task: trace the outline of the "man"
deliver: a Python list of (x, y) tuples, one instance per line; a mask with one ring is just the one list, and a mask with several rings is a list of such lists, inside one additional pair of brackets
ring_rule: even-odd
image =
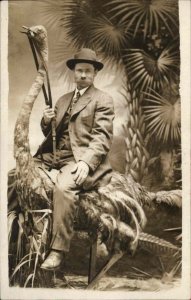
[[(76, 209), (79, 199), (79, 192), (84, 189), (85, 190), (107, 184), (111, 177), (111, 167), (109, 163), (108, 154), (112, 140), (114, 112), (112, 98), (104, 92), (94, 87), (93, 83), (98, 71), (103, 68), (103, 64), (97, 60), (95, 52), (90, 49), (84, 48), (75, 55), (73, 59), (68, 60), (66, 64), (74, 73), (74, 77), (76, 85), (75, 91), (62, 96), (57, 102), (54, 109), (47, 107), (44, 111), (41, 123), (42, 130), (46, 138), (35, 155), (36, 159), (43, 159), (45, 166), (54, 168), (59, 170), (56, 180), (53, 195), (53, 230), (50, 253), (41, 266), (41, 268), (49, 270), (55, 270), (59, 267), (63, 259), (64, 253), (69, 251), (71, 239), (73, 235), (73, 223)], [(53, 160), (51, 130), (51, 119), (56, 118), (56, 161)]]

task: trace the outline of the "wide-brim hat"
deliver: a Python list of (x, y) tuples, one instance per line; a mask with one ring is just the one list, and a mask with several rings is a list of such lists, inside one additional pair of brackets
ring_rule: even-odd
[(79, 52), (75, 54), (73, 59), (70, 59), (66, 61), (66, 65), (67, 65), (69, 69), (73, 70), (76, 64), (79, 63), (88, 63), (93, 64), (98, 71), (100, 71), (103, 67), (104, 66), (103, 63), (99, 62), (96, 55), (95, 51), (92, 50), (88, 48), (82, 48)]

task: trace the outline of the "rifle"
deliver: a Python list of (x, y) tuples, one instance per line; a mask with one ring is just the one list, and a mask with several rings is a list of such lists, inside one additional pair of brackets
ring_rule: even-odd
[[(43, 84), (42, 88), (45, 101), (45, 104), (50, 106), (51, 109), (52, 107), (52, 95), (51, 91), (50, 82), (47, 65), (46, 64), (43, 59), (41, 54), (40, 51), (39, 51), (34, 38), (33, 37), (35, 34), (36, 33), (29, 28), (30, 27), (22, 26), (22, 27), (28, 31), (24, 32), (20, 32), (27, 35), (32, 52), (35, 63), (36, 68), (38, 71), (39, 67), (38, 56), (40, 57), (41, 61), (46, 72), (47, 85), (48, 89), (48, 96), (46, 90), (44, 83)], [(52, 164), (49, 170), (50, 171), (56, 161), (56, 121), (54, 117), (51, 121), (52, 143), (53, 141), (53, 159)]]

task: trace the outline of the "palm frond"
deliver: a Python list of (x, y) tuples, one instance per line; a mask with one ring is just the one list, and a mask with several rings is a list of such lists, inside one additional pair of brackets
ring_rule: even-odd
[(19, 261), (21, 259), (23, 250), (22, 243), (23, 245), (23, 240), (24, 232), (23, 227), (24, 221), (24, 217), (22, 213), (19, 213), (18, 218), (18, 222), (19, 228), (18, 232), (17, 245), (17, 252), (16, 257), (17, 255), (17, 261)]
[(160, 24), (163, 24), (172, 36), (174, 32), (172, 29), (173, 27), (177, 28), (178, 24), (177, 20), (178, 18), (178, 8), (177, 1), (171, 0), (159, 0), (161, 1), (155, 0), (148, 1), (140, 0), (111, 0), (105, 7), (112, 7), (108, 9), (111, 14), (113, 14), (113, 18), (118, 19), (126, 23), (128, 27), (134, 26), (134, 35), (135, 37), (138, 31), (142, 27), (144, 32), (144, 36), (153, 32), (154, 31), (158, 33), (159, 31)]
[(16, 274), (25, 264), (29, 262), (30, 259), (26, 260), (25, 260), (21, 262), (22, 261), (20, 261), (14, 270), (14, 271), (11, 276), (10, 280), (14, 279), (13, 278)]
[(32, 274), (29, 274), (24, 284), (24, 287), (27, 287), (27, 285), (32, 278), (33, 280), (34, 274), (35, 273), (30, 273)]
[(16, 218), (18, 217), (16, 213), (16, 211), (12, 210), (14, 211), (10, 211), (8, 214), (8, 243), (10, 243), (10, 241), (12, 234), (13, 223)]
[(34, 270), (32, 278), (32, 287), (34, 287), (34, 281), (37, 268), (37, 266), (39, 259), (39, 255), (37, 251), (35, 258), (35, 261)]
[(178, 71), (179, 67), (179, 53), (176, 48), (174, 43), (173, 45), (169, 46), (165, 48), (157, 59), (152, 57), (147, 53), (143, 50), (139, 49), (127, 49), (123, 57), (126, 69), (127, 69), (129, 80), (133, 84), (134, 88), (145, 91), (149, 88), (155, 89), (159, 89), (163, 87), (165, 83), (169, 84), (170, 78), (174, 72)]
[(53, 64), (65, 61), (70, 58), (71, 58), (71, 54), (76, 52), (79, 49), (75, 47), (73, 42), (71, 38), (69, 37), (65, 37), (65, 39), (54, 44), (54, 46), (52, 50), (52, 62)]
[(45, 0), (40, 3), (40, 13), (42, 17), (42, 20), (51, 28), (56, 28), (56, 27), (61, 25), (61, 22), (63, 18), (70, 18), (73, 16), (74, 12), (78, 6), (78, 1), (76, 0), (59, 0), (55, 1), (49, 0)]
[(61, 21), (62, 28), (64, 29), (67, 35), (71, 40), (73, 44), (74, 47), (78, 49), (83, 47), (87, 47), (91, 48), (95, 51), (95, 46), (92, 42), (90, 37), (90, 33), (91, 25), (94, 19), (94, 17), (91, 13), (86, 11), (87, 10), (82, 10), (78, 9), (73, 12), (73, 16), (69, 18), (63, 18)]
[(131, 267), (133, 270), (138, 271), (138, 272), (140, 276), (140, 273), (149, 277), (152, 277), (152, 275), (140, 269), (135, 267)]
[(106, 57), (115, 55), (116, 59), (120, 59), (121, 49), (125, 46), (128, 37), (127, 32), (123, 23), (119, 22), (116, 24), (106, 17), (107, 16), (102, 15), (95, 19), (91, 22), (90, 33), (90, 37), (91, 41), (95, 46), (98, 51), (100, 50), (103, 53), (105, 53)]
[[(72, 46), (76, 49), (83, 47), (88, 47), (105, 54), (106, 57), (113, 55), (116, 58), (120, 59), (120, 49), (124, 47), (127, 42), (128, 38), (132, 36), (129, 30), (126, 29), (124, 24), (119, 21), (116, 23), (112, 22), (105, 14), (98, 14), (99, 9), (95, 6), (96, 11), (93, 10), (90, 4), (86, 3), (88, 5), (82, 5), (77, 1), (71, 0), (63, 3), (59, 1), (54, 5), (49, 2), (42, 8), (42, 12), (46, 17), (46, 23), (51, 24), (55, 22), (55, 18), (59, 20), (59, 24), (62, 28), (64, 32), (63, 37), (64, 40), (70, 39)], [(53, 10), (50, 10), (52, 6)]]
[(180, 100), (178, 99), (173, 104), (171, 103), (156, 92), (152, 90), (152, 93), (145, 93), (148, 97), (144, 99), (152, 104), (150, 105), (145, 105), (144, 108), (145, 116), (145, 120), (148, 121), (148, 129), (151, 135), (155, 135), (157, 139), (164, 143), (168, 141), (171, 142), (179, 141), (181, 133), (180, 128)]
[(61, 78), (66, 90), (66, 91), (70, 91), (72, 89), (73, 85), (73, 74), (68, 68), (66, 65), (66, 61), (71, 58), (72, 54), (76, 52), (77, 52), (78, 48), (75, 47), (73, 42), (69, 37), (65, 37), (61, 42), (55, 43), (55, 44), (52, 51), (52, 66), (55, 76), (55, 82), (58, 82)]

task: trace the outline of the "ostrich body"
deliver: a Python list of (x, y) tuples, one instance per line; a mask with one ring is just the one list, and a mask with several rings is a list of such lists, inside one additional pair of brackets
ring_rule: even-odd
[[(162, 240), (152, 239), (150, 235), (142, 233), (142, 230), (146, 223), (146, 217), (142, 206), (146, 203), (151, 203), (157, 199), (157, 194), (148, 192), (145, 188), (134, 182), (131, 176), (122, 175), (114, 171), (111, 181), (107, 186), (80, 195), (80, 200), (74, 224), (76, 229), (85, 229), (91, 233), (98, 233), (101, 241), (105, 243), (109, 252), (121, 251), (133, 253), (136, 250), (138, 243), (145, 244), (154, 243), (161, 247), (163, 243), (165, 248), (174, 251), (178, 249), (171, 244)], [(30, 152), (29, 137), (29, 125), (30, 115), (35, 101), (41, 89), (46, 77), (48, 58), (47, 35), (45, 28), (42, 26), (35, 26), (30, 28), (34, 33), (33, 38), (38, 48), (38, 52), (42, 63), (38, 71), (35, 79), (23, 103), (15, 125), (14, 138), (14, 156), (16, 160), (16, 174), (17, 180), (16, 184), (20, 207), (24, 211), (26, 216), (32, 215), (32, 225), (39, 223), (35, 221), (36, 217), (35, 213), (43, 212), (43, 226), (41, 229), (41, 244), (46, 245), (46, 249), (48, 248), (50, 239), (47, 235), (47, 220), (51, 220), (52, 200), (52, 192), (54, 184), (44, 170), (37, 165)]]

